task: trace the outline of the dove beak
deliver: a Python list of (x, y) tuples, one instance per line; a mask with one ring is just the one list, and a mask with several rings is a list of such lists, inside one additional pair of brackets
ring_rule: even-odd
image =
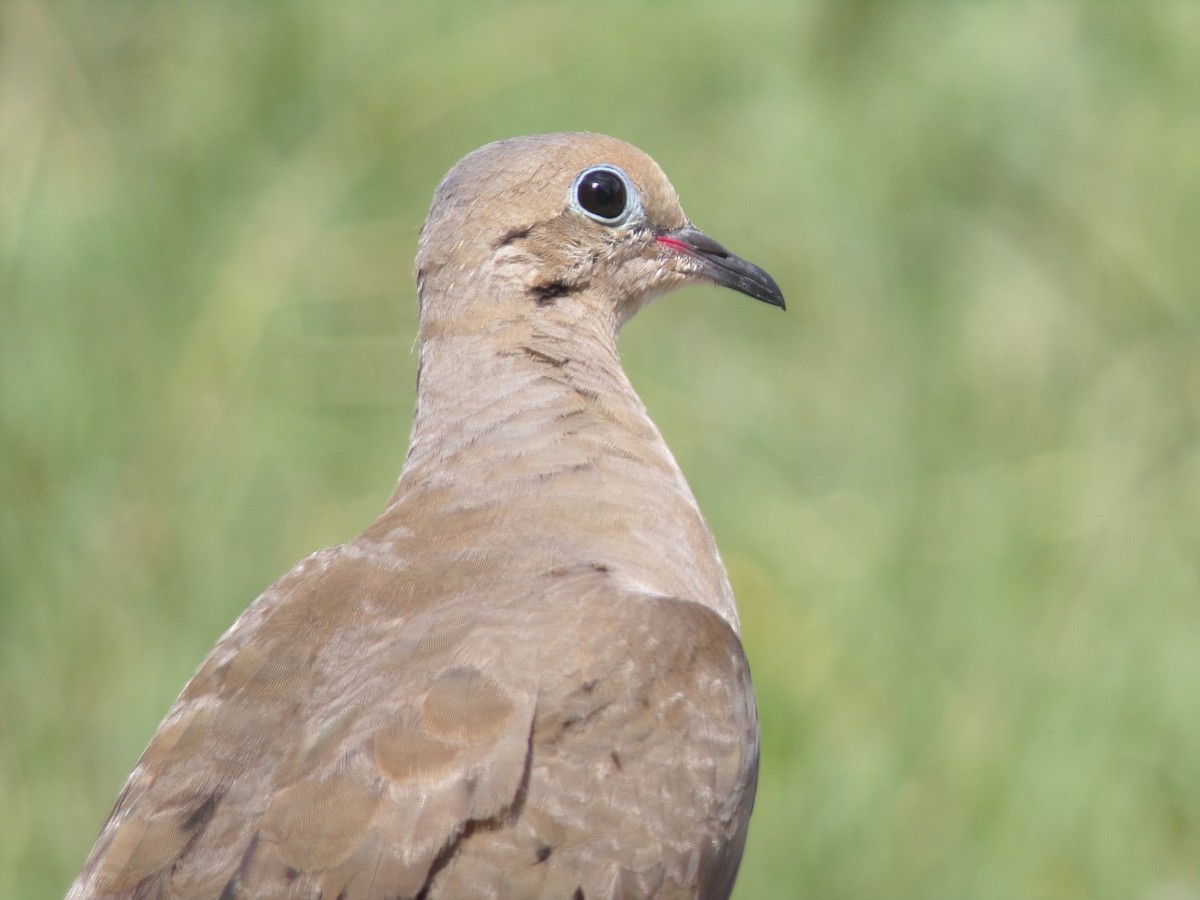
[(704, 279), (721, 286), (727, 287), (768, 304), (785, 309), (785, 302), (780, 288), (773, 278), (761, 268), (733, 254), (712, 238), (688, 224), (679, 230), (661, 233), (656, 236), (657, 242), (671, 251), (689, 257), (695, 261), (694, 273)]

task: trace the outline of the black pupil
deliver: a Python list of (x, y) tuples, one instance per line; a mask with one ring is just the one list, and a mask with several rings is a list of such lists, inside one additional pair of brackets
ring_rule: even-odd
[(616, 219), (624, 211), (626, 202), (626, 190), (623, 180), (613, 172), (602, 170), (595, 170), (585, 174), (578, 187), (577, 194), (579, 205), (591, 214), (603, 219)]

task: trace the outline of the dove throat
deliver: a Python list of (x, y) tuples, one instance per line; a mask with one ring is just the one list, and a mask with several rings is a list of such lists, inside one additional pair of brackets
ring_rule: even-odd
[(712, 535), (675, 460), (622, 369), (616, 344), (617, 318), (601, 315), (582, 297), (535, 315), (500, 316), (484, 329), (422, 328), (417, 397), (409, 452), (397, 487), (382, 517), (363, 538), (416, 545), (458, 581), (471, 572), (493, 579), (511, 571), (514, 579), (590, 565), (608, 572), (628, 593), (679, 597), (707, 605), (739, 631), (732, 592)]

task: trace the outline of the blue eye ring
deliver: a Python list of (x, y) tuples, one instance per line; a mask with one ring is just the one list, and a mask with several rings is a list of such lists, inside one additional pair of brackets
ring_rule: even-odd
[(571, 205), (588, 217), (604, 225), (615, 226), (624, 223), (639, 206), (637, 191), (623, 171), (612, 165), (598, 165), (587, 168), (576, 178), (571, 191)]

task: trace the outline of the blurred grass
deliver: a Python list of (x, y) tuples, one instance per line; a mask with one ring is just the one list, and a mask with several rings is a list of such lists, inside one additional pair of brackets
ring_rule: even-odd
[(694, 289), (649, 309), (622, 337), (627, 366), (702, 501), (736, 585), (764, 723), (763, 777), (738, 895), (744, 898), (1200, 898), (1200, 6), (1026, 2), (309, 4), (224, 5), (3, 3), (0, 14), (0, 897), (53, 897), (65, 891), (146, 739), (206, 649), (248, 601), (305, 552), (352, 537), (382, 507), (402, 463), (412, 398), (414, 303), (410, 274), (416, 234), (437, 179), (466, 150), (506, 135), (585, 127), (641, 144), (665, 166), (695, 222), (776, 274), (791, 303), (786, 317), (716, 290)]

